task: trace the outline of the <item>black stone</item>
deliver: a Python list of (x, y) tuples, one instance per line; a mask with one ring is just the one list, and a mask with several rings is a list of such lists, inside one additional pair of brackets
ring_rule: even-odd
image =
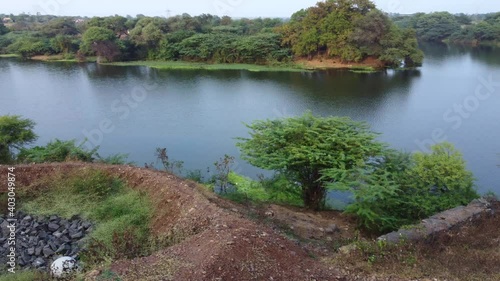
[(32, 266), (35, 266), (33, 267), (38, 268), (45, 265), (46, 263), (44, 259), (40, 258), (37, 258), (33, 261)]
[(49, 231), (55, 232), (56, 231), (60, 228), (60, 225), (59, 225), (55, 223), (49, 223), (48, 226)]
[(51, 256), (50, 255), (54, 254), (54, 252), (51, 248), (50, 246), (45, 246), (42, 251), (44, 256), (47, 257)]
[(80, 231), (80, 232), (75, 233), (69, 236), (73, 239), (79, 239), (83, 237), (83, 232)]

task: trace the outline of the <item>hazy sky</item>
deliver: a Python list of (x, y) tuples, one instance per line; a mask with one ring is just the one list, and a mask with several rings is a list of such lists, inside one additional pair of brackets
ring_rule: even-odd
[[(0, 0), (0, 13), (12, 13), (17, 14), (22, 12), (34, 14), (38, 12), (42, 14), (96, 16), (104, 16), (116, 14), (123, 15), (132, 15), (141, 14), (153, 16), (166, 16), (187, 13), (194, 15), (205, 13), (220, 15), (228, 15), (234, 17), (288, 17), (295, 11), (314, 5), (318, 0), (162, 0), (142, 0), (136, 1), (126, 0), (7, 0)], [(374, 0), (378, 7), (386, 12), (401, 13), (407, 13), (441, 11), (448, 11), (454, 13), (483, 13), (500, 11), (500, 1), (495, 0), (388, 0)]]

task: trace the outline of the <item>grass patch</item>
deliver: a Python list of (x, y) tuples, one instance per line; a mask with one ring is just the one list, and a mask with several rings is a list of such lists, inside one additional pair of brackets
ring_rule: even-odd
[(129, 62), (122, 62), (104, 63), (104, 65), (125, 66), (144, 66), (164, 70), (246, 70), (254, 72), (265, 71), (271, 71), (275, 72), (279, 71), (288, 72), (299, 72), (308, 71), (300, 65), (296, 64), (287, 64), (275, 66), (247, 64), (228, 64), (216, 63), (212, 64), (208, 63), (186, 62), (180, 61), (131, 61)]
[(0, 281), (43, 281), (50, 280), (50, 278), (47, 274), (37, 271), (32, 270), (28, 271), (16, 271), (16, 273), (12, 274), (13, 273), (8, 273), (1, 275), (0, 276)]
[(148, 241), (150, 237), (149, 225), (152, 212), (151, 205), (147, 196), (126, 186), (120, 179), (109, 176), (101, 171), (93, 169), (85, 169), (70, 175), (60, 175), (35, 183), (31, 189), (29, 194), (21, 193), (22, 201), (21, 210), (31, 214), (47, 216), (56, 214), (65, 218), (70, 218), (75, 215), (79, 215), (83, 218), (95, 222), (94, 229), (87, 238), (88, 246), (93, 250), (83, 254), (82, 258), (89, 264), (98, 264), (118, 258), (130, 258), (146, 254), (150, 251)]
[(21, 56), (17, 54), (0, 54), (0, 58), (16, 58)]
[(379, 71), (373, 67), (369, 66), (354, 66), (350, 68), (349, 71), (355, 73), (374, 73)]
[(277, 175), (269, 179), (260, 179), (259, 182), (232, 172), (230, 172), (228, 178), (229, 183), (234, 187), (226, 194), (222, 194), (222, 196), (234, 201), (241, 203), (251, 202), (256, 203), (269, 203), (284, 204), (294, 206), (303, 206), (303, 202), (301, 197), (299, 188), (290, 183), (286, 178), (280, 175)]

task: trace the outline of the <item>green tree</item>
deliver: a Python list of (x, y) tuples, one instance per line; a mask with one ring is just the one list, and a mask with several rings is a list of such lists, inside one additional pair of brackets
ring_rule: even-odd
[(379, 58), (382, 61), (391, 66), (399, 66), (402, 64), (407, 67), (421, 66), (424, 58), (423, 52), (419, 49), (417, 40), (415, 35), (415, 31), (411, 29), (401, 29), (395, 25), (392, 25), (389, 31), (380, 42), (382, 49)]
[(350, 35), (350, 39), (358, 45), (362, 50), (362, 51), (369, 55), (377, 55), (381, 53), (383, 49), (381, 42), (386, 36), (386, 35), (390, 30), (392, 24), (390, 20), (385, 14), (378, 10), (374, 9), (367, 13), (366, 16), (358, 18), (354, 23), (354, 30)]
[(440, 42), (447, 38), (452, 34), (457, 31), (459, 31), (461, 27), (456, 17), (451, 14), (447, 12), (436, 12), (428, 14), (418, 15), (415, 20), (414, 27), (417, 33), (418, 38), (424, 41), (431, 41)]
[(96, 53), (98, 56), (98, 61), (100, 61), (104, 58), (109, 61), (113, 61), (120, 53), (119, 49), (116, 43), (116, 37), (113, 31), (109, 29), (101, 27), (89, 27), (82, 36), (82, 42), (80, 46), (80, 51), (86, 54), (92, 54)]
[(24, 119), (20, 116), (14, 115), (5, 115), (0, 117), (0, 163), (11, 163), (15, 159), (14, 155), (14, 151), (22, 149), (24, 146), (29, 144), (33, 142), (37, 139), (37, 135), (33, 131), (35, 124), (34, 122), (28, 119)]
[(79, 46), (78, 41), (73, 37), (72, 36), (64, 35), (59, 34), (50, 40), (50, 44), (52, 49), (57, 53), (63, 53), (65, 54), (78, 51)]
[(283, 45), (290, 48), (296, 56), (311, 58), (315, 56), (324, 57), (336, 57), (346, 62), (359, 61), (369, 56), (379, 58), (389, 66), (398, 66), (403, 62), (407, 67), (419, 66), (423, 59), (423, 53), (419, 50), (414, 33), (401, 31), (395, 27), (387, 15), (376, 9), (374, 4), (370, 1), (364, 0), (327, 0), (305, 10), (301, 10), (293, 14), (289, 22), (277, 29), (282, 35)]
[(52, 50), (50, 47), (50, 42), (46, 39), (42, 39), (24, 35), (17, 38), (12, 44), (7, 47), (8, 52), (13, 53), (19, 54), (24, 58), (30, 58), (36, 55), (40, 55), (52, 52)]
[(9, 32), (10, 31), (1, 21), (0, 23), (0, 35), (3, 35)]
[(82, 38), (82, 42), (80, 48), (81, 51), (87, 54), (91, 54), (92, 52), (92, 45), (99, 42), (104, 42), (109, 41), (113, 42), (116, 38), (112, 30), (106, 29), (108, 28), (98, 27), (94, 27), (94, 26), (89, 28), (83, 33)]
[[(326, 194), (326, 183), (339, 181), (346, 172), (364, 164), (372, 157), (379, 155), (384, 145), (376, 140), (377, 135), (369, 131), (367, 124), (354, 121), (348, 118), (332, 117), (319, 118), (314, 116), (309, 112), (300, 117), (272, 120), (258, 121), (246, 126), (251, 130), (249, 138), (239, 138), (240, 142), (237, 145), (241, 151), (244, 159), (251, 164), (260, 168), (277, 171), (287, 176), (290, 181), (299, 183), (297, 188), (301, 188), (304, 205), (310, 208), (319, 209), (323, 207)], [(330, 172), (327, 178), (323, 177), (323, 173), (327, 168)]]
[(76, 35), (79, 33), (76, 27), (75, 23), (73, 19), (68, 17), (61, 17), (59, 18), (55, 18), (51, 20), (47, 23), (40, 26), (40, 32), (48, 37), (54, 37), (58, 35)]

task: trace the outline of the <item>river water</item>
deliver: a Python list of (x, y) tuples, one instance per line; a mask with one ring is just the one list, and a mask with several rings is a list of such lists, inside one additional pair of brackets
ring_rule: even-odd
[(154, 153), (156, 147), (166, 147), (171, 158), (184, 161), (185, 169), (205, 169), (226, 153), (237, 157), (236, 171), (253, 178), (261, 171), (240, 160), (235, 138), (248, 136), (245, 124), (257, 119), (274, 118), (300, 115), (308, 109), (317, 115), (349, 116), (356, 120), (368, 122), (374, 131), (381, 133), (380, 138), (395, 148), (411, 151), (426, 151), (431, 144), (445, 140), (452, 142), (462, 151), (469, 167), (476, 177), (479, 191), (483, 193), (491, 190), (500, 194), (499, 172), (500, 156), (500, 50), (488, 48), (472, 49), (439, 45), (423, 45), (426, 58), (420, 70), (383, 72), (368, 74), (359, 74), (341, 70), (334, 70), (309, 73), (228, 71), (178, 70), (159, 71), (145, 67), (120, 67), (91, 64), (53, 63), (0, 59), (0, 114), (18, 114), (36, 121), (37, 144), (42, 145), (54, 138), (88, 140), (87, 145), (100, 145), (100, 154), (129, 153), (129, 159), (140, 166), (155, 161)]

